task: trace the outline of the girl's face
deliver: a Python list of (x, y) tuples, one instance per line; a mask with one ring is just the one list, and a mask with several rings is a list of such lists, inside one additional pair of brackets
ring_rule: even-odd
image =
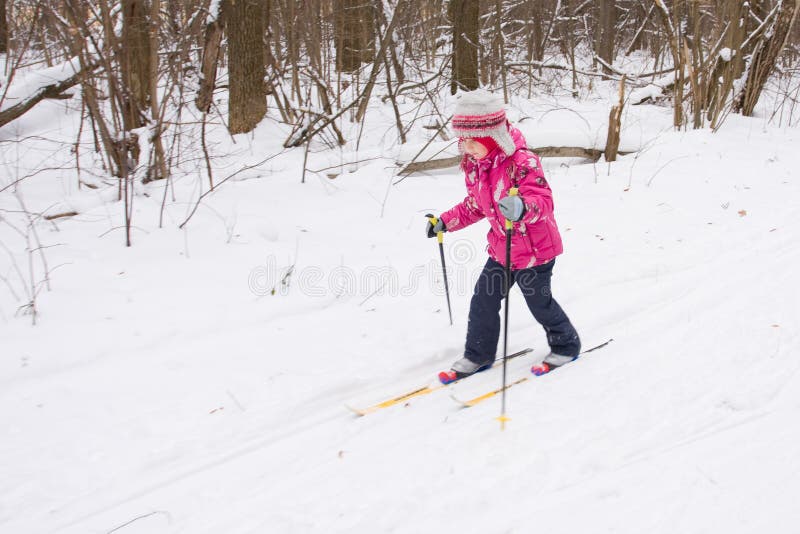
[(488, 149), (481, 143), (473, 139), (469, 138), (463, 138), (462, 144), (464, 151), (475, 159), (479, 160), (485, 157), (488, 153)]

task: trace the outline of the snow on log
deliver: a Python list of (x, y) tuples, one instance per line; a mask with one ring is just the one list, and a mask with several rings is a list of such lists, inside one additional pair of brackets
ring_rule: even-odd
[[(603, 154), (603, 150), (592, 148), (558, 146), (549, 146), (545, 147), (541, 147), (529, 148), (535, 153), (541, 157), (580, 158), (596, 161), (600, 159)], [(458, 166), (463, 156), (458, 156), (450, 156), (434, 159), (429, 159), (421, 161), (413, 161), (405, 165), (399, 172), (400, 175), (407, 175), (415, 173), (448, 168)], [(625, 155), (631, 152), (618, 151), (617, 155)]]
[(28, 73), (18, 81), (8, 88), (0, 114), (0, 127), (5, 125), (22, 116), (44, 99), (58, 97), (66, 90), (79, 83), (83, 72), (79, 67), (79, 62), (76, 57), (60, 65)]

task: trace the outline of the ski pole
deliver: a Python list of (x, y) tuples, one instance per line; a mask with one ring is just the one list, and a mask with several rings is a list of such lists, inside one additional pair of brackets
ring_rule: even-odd
[[(448, 282), (443, 244), (443, 236), (444, 232), (442, 231), (436, 233), (442, 266), (444, 283), (445, 287), (448, 310), (450, 325), (452, 326), (453, 324), (451, 307)], [(435, 227), (439, 221), (433, 214), (425, 214), (431, 224)]]
[[(501, 399), (501, 414), (498, 419), (501, 424), (501, 430), (505, 430), (505, 423), (510, 420), (506, 415), (507, 363), (508, 343), (509, 303), (511, 272), (511, 242), (513, 227), (513, 222), (507, 218), (505, 223), (506, 239), (506, 259), (504, 273), (504, 292), (503, 296), (505, 300), (504, 321), (503, 346), (502, 396)], [(519, 188), (513, 187), (509, 191), (509, 196), (516, 196)]]

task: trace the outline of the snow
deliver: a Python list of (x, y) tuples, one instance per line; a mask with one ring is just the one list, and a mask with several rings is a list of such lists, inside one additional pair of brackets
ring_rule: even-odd
[(10, 86), (0, 88), (0, 96), (5, 95), (0, 106), (0, 111), (4, 111), (42, 91), (48, 86), (65, 81), (80, 72), (80, 63), (77, 57), (56, 66), (40, 69), (30, 72), (24, 72), (15, 76)]
[(634, 89), (629, 93), (628, 102), (632, 105), (637, 105), (648, 100), (654, 100), (663, 95), (665, 88), (673, 84), (675, 79), (675, 72), (668, 74), (653, 82), (645, 86)]
[[(439, 213), (464, 197), (463, 180), (456, 168), (397, 179), (395, 161), (414, 156), (427, 140), (420, 129), (403, 149), (395, 147), (392, 110), (376, 103), (370, 109), (360, 151), (313, 152), (314, 164), (348, 162), (336, 180), (312, 173), (300, 184), (303, 149), (289, 151), (222, 184), (180, 230), (207, 181), (202, 168), (174, 178), (159, 228), (165, 182), (141, 186), (134, 202), (133, 248), (123, 247), (123, 213), (114, 182), (96, 178), (99, 190), (77, 189), (74, 170), (43, 171), (0, 193), (0, 239), (6, 246), (0, 270), (18, 295), (0, 285), (0, 531), (17, 533), (160, 532), (220, 533), (529, 532), (727, 532), (789, 532), (800, 519), (795, 500), (800, 488), (800, 432), (793, 423), (800, 405), (798, 242), (798, 130), (731, 115), (720, 132), (671, 130), (671, 110), (647, 105), (625, 108), (622, 143), (635, 152), (610, 165), (544, 160), (566, 249), (555, 267), (554, 291), (589, 347), (613, 337), (613, 343), (550, 375), (508, 390), (509, 424), (499, 431), (499, 398), (463, 411), (442, 391), (357, 419), (343, 405), (364, 406), (429, 382), (461, 354), (472, 285), (485, 259), (485, 223), (445, 236), (455, 326), (449, 327), (436, 243), (423, 237), (425, 212)], [(71, 162), (79, 105), (47, 101), (0, 132), (5, 185), (42, 167), (37, 157), (49, 153), (52, 167)], [(513, 99), (508, 113), (534, 145), (601, 145), (614, 88), (607, 100)], [(24, 275), (29, 265), (22, 237), (5, 222), (21, 227), (20, 200), (31, 210), (55, 213), (74, 207), (79, 216), (36, 224), (51, 270), (52, 291), (40, 290), (38, 325), (16, 311), (25, 299), (11, 257)], [(211, 131), (217, 181), (280, 150), (289, 130), (266, 119), (254, 134), (230, 140), (221, 128)], [(547, 353), (544, 333), (533, 323), (518, 291), (511, 294), (510, 348), (534, 347), (534, 356), (515, 359), (508, 376), (518, 378)], [(464, 398), (500, 385), (494, 370), (451, 390)], [(348, 139), (355, 138), (357, 127), (344, 122)], [(12, 140), (32, 135), (41, 137), (21, 144)]]
[(208, 10), (208, 14), (206, 20), (206, 25), (212, 24), (217, 21), (221, 13), (221, 0), (211, 0)]

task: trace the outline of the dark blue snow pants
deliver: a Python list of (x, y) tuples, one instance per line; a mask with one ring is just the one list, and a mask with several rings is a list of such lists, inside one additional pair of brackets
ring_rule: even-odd
[[(578, 356), (581, 346), (579, 336), (564, 311), (551, 295), (550, 283), (555, 260), (542, 265), (511, 272), (510, 286), (518, 285), (533, 316), (544, 328), (551, 351), (562, 356)], [(490, 257), (476, 283), (470, 307), (465, 355), (470, 360), (479, 364), (491, 363), (495, 358), (501, 326), (500, 311), (503, 298), (504, 278), (504, 267)]]

